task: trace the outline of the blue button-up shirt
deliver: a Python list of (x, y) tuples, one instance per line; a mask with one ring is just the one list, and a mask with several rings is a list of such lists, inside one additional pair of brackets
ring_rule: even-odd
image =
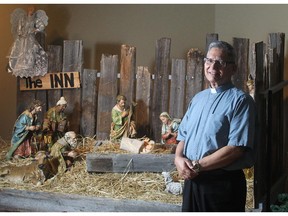
[(198, 160), (212, 153), (225, 146), (239, 146), (246, 147), (247, 151), (243, 158), (225, 168), (230, 170), (239, 169), (252, 166), (254, 162), (253, 152), (255, 124), (255, 106), (253, 98), (249, 95), (238, 89), (231, 83), (225, 85), (221, 86), (216, 89), (207, 89), (196, 94), (190, 103), (187, 111), (183, 118), (179, 127), (177, 139), (185, 142), (183, 154), (190, 160)]

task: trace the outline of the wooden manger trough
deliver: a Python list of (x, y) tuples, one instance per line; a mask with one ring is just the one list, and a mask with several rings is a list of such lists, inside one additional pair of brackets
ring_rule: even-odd
[(116, 172), (120, 173), (127, 172), (157, 172), (170, 171), (175, 169), (174, 160), (175, 154), (101, 154), (89, 153), (86, 158), (87, 168), (87, 172)]

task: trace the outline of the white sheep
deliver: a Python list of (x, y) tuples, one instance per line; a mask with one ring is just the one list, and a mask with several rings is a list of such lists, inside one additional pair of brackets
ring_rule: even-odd
[(179, 182), (173, 182), (173, 180), (170, 174), (170, 172), (162, 172), (162, 174), (164, 178), (166, 186), (165, 191), (166, 192), (171, 193), (175, 195), (179, 195), (182, 194), (183, 190), (182, 184)]

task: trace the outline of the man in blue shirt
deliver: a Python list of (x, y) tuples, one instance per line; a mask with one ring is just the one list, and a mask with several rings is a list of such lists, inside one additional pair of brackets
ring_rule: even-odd
[(255, 124), (255, 105), (252, 97), (241, 90), (237, 89), (232, 83), (231, 78), (236, 71), (235, 56), (234, 50), (232, 46), (226, 42), (222, 41), (211, 42), (209, 46), (204, 65), (205, 75), (210, 84), (210, 88), (202, 91), (195, 95), (190, 103), (189, 107), (180, 124), (177, 139), (180, 141), (177, 147), (175, 155), (175, 164), (180, 175), (185, 179), (183, 197), (182, 211), (219, 212), (232, 212), (245, 211), (246, 195), (247, 191), (246, 186), (246, 180), (242, 169), (253, 166), (254, 160), (253, 153)]

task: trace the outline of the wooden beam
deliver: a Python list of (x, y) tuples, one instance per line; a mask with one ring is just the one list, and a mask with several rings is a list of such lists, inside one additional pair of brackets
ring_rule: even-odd
[(111, 122), (112, 122), (111, 115), (111, 111), (113, 107), (116, 103), (116, 99), (118, 86), (117, 78), (118, 62), (118, 55), (106, 55), (102, 54), (101, 63), (101, 71), (99, 83), (98, 101), (97, 114), (97, 139), (102, 140), (109, 139), (110, 130)]
[(182, 59), (172, 59), (171, 78), (171, 82), (169, 108), (169, 114), (174, 118), (182, 118), (184, 114), (184, 108), (185, 88), (186, 68), (186, 60)]
[(151, 75), (147, 67), (142, 66), (138, 66), (137, 68), (136, 93), (136, 99), (137, 105), (135, 109), (135, 115), (137, 131), (137, 135), (138, 137), (142, 137), (151, 133), (151, 129), (149, 123), (150, 110), (151, 98), (151, 92), (152, 82)]
[(170, 171), (175, 169), (174, 160), (175, 154), (162, 154), (160, 155), (152, 154), (101, 154), (89, 153), (86, 158), (87, 168), (87, 172), (115, 172), (119, 173), (128, 171), (131, 172), (157, 172)]
[(235, 50), (236, 56), (236, 60), (237, 70), (235, 74), (233, 75), (232, 80), (234, 84), (236, 87), (241, 89), (246, 92), (248, 92), (248, 89), (246, 84), (248, 79), (249, 71), (248, 73), (249, 55), (249, 39), (241, 38), (233, 38), (233, 46)]
[(127, 99), (127, 105), (130, 105), (132, 101), (135, 101), (135, 92), (136, 72), (136, 47), (130, 46), (124, 44), (124, 45), (121, 46), (121, 50), (120, 69), (120, 88), (119, 90), (120, 94), (125, 95)]
[(150, 201), (137, 200), (117, 199), (94, 197), (90, 197), (70, 194), (65, 194), (46, 192), (38, 192), (26, 191), (10, 189), (0, 189), (0, 211), (3, 212), (181, 212), (181, 205), (170, 204)]
[[(52, 73), (61, 72), (62, 70), (63, 53), (62, 46), (56, 45), (48, 45), (48, 73)], [(62, 94), (62, 90), (60, 89), (56, 89), (52, 91), (48, 91), (48, 101), (46, 106), (46, 110), (43, 110), (45, 114), (45, 111), (48, 111), (49, 108), (55, 106), (57, 102), (60, 98)]]
[(203, 68), (204, 62), (204, 56), (202, 52), (198, 49), (196, 48), (192, 48), (188, 51), (187, 56), (187, 68), (186, 89), (185, 108), (186, 110), (191, 100), (194, 96), (194, 95), (204, 89), (204, 72)]
[(96, 134), (96, 122), (97, 98), (93, 95), (97, 95), (96, 78), (97, 80), (97, 72), (96, 70), (88, 69), (84, 69), (82, 77), (82, 82), (83, 86), (82, 93), (82, 103), (81, 101), (82, 112), (80, 129), (80, 133), (85, 137), (87, 136), (92, 137)]
[[(81, 77), (83, 70), (83, 61), (84, 57), (83, 50), (83, 41), (81, 40), (64, 40), (63, 51), (63, 72), (76, 71), (80, 72), (80, 77)], [(81, 88), (74, 88), (76, 89), (71, 89), (63, 90), (63, 95), (68, 103), (66, 108), (65, 111), (67, 114), (69, 122), (70, 122), (69, 129), (74, 131), (79, 134), (80, 128), (81, 108), (80, 103), (81, 105)]]
[(162, 124), (159, 118), (160, 113), (168, 110), (169, 82), (169, 77), (170, 71), (169, 64), (170, 58), (171, 42), (171, 38), (162, 38), (156, 41), (156, 50), (155, 63), (156, 61), (155, 75), (153, 92), (152, 113), (152, 117), (151, 121), (153, 137), (155, 137), (155, 142), (160, 142), (161, 138), (161, 128)]

